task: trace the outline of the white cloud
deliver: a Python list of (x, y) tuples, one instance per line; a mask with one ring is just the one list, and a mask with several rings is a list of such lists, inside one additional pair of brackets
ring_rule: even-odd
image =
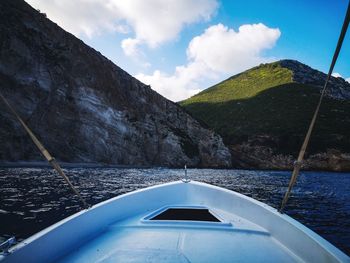
[[(141, 81), (147, 84), (151, 85), (152, 89), (156, 91), (169, 99), (175, 101), (179, 101), (185, 98), (187, 98), (199, 92), (203, 89), (201, 85), (204, 82), (200, 81), (204, 78), (212, 78), (216, 75), (211, 73), (204, 64), (200, 63), (190, 63), (185, 66), (177, 66), (173, 75), (169, 75), (158, 70), (157, 70), (151, 75), (142, 74), (142, 73), (135, 76), (137, 78)], [(213, 75), (209, 75), (205, 76), (206, 73)]]
[(120, 24), (115, 26), (115, 31), (122, 34), (126, 34), (130, 33), (130, 29), (129, 26), (128, 26), (124, 24)]
[(133, 28), (135, 32), (135, 39), (144, 42), (150, 46), (155, 47), (164, 42), (175, 39), (177, 37), (184, 25), (203, 20), (208, 20), (218, 7), (216, 0), (150, 0), (146, 1), (142, 0), (130, 0), (126, 1), (114, 0), (112, 6), (121, 12), (122, 16)]
[(275, 29), (269, 28), (260, 22), (259, 24), (249, 24), (240, 26), (237, 32), (221, 24), (209, 27), (203, 34), (194, 38), (190, 43), (187, 52), (188, 57), (196, 61), (201, 61), (206, 64), (209, 68), (215, 71), (233, 73), (255, 65), (267, 59), (261, 57), (261, 50), (272, 48), (281, 34), (279, 29)]
[[(115, 31), (123, 33), (129, 32), (128, 25), (133, 29), (134, 35), (133, 41), (139, 44), (143, 43), (151, 47), (155, 47), (167, 41), (173, 40), (177, 38), (180, 32), (185, 25), (204, 20), (208, 20), (215, 12), (218, 6), (217, 0), (129, 0), (125, 1), (117, 0), (106, 0), (102, 1), (96, 0), (27, 0), (33, 7), (38, 8), (47, 13), (48, 17), (57, 23), (66, 30), (78, 36), (85, 35), (89, 37), (103, 33), (105, 31)], [(133, 39), (128, 39), (129, 43)], [(133, 45), (134, 50), (137, 45)]]
[(331, 74), (333, 75), (331, 76), (338, 78), (343, 76), (339, 73), (335, 72)]
[(119, 10), (113, 9), (109, 1), (79, 0), (75, 1), (67, 0), (26, 0), (29, 4), (47, 14), (48, 17), (64, 29), (78, 36), (85, 35), (89, 37), (100, 34), (104, 31), (111, 31), (118, 30), (118, 24), (115, 22), (122, 16)]
[(279, 29), (270, 28), (261, 23), (257, 24), (250, 24), (241, 26), (237, 32), (221, 24), (212, 26), (205, 30), (203, 34), (192, 39), (187, 49), (187, 55), (188, 61), (187, 65), (177, 66), (173, 75), (168, 75), (157, 70), (151, 75), (139, 74), (135, 77), (152, 86), (152, 88), (164, 96), (172, 100), (177, 101), (187, 98), (207, 87), (205, 83), (215, 80), (217, 81), (224, 76), (235, 74), (261, 63), (271, 61), (271, 58), (262, 56), (262, 52), (273, 47), (281, 34)]
[(350, 77), (348, 78), (344, 79), (349, 83), (350, 83)]
[(124, 52), (127, 56), (131, 56), (136, 57), (140, 55), (140, 52), (138, 48), (137, 47), (140, 43), (141, 42), (137, 39), (129, 38), (125, 39), (124, 39), (121, 44), (122, 47)]

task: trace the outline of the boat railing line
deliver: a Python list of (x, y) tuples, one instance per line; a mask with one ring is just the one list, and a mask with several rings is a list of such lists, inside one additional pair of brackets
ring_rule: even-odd
[(306, 150), (318, 115), (322, 101), (324, 97), (327, 86), (331, 76), (339, 54), (346, 34), (350, 19), (350, 0), (348, 6), (339, 38), (328, 73), (327, 77), (320, 96), (319, 101), (316, 108), (312, 118), (307, 132), (304, 139), (303, 143), (299, 152), (297, 160), (294, 163), (294, 167), (292, 175), (289, 183), (288, 188), (285, 194), (280, 207), (279, 210), (282, 214), (290, 195), (292, 189), (295, 184), (301, 168)]
[(8, 239), (0, 244), (0, 255), (5, 255), (5, 256), (9, 254), (9, 250), (15, 243), (16, 245), (16, 238), (14, 237), (12, 237)]
[(65, 174), (60, 166), (56, 160), (47, 150), (22, 119), (17, 113), (7, 100), (0, 91), (0, 97), (9, 110), (17, 119), (21, 124), (28, 134), (41, 153), (50, 164), (66, 182), (74, 194), (77, 195), (83, 205), (85, 209), (89, 208), (90, 206), (81, 195), (79, 192), (73, 185), (69, 179)]

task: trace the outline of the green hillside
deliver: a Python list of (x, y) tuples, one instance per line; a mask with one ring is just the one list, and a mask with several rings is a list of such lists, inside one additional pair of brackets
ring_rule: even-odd
[[(303, 84), (293, 81), (294, 71), (282, 66), (280, 62), (264, 64), (232, 77), (180, 103), (184, 107), (194, 116), (205, 123), (221, 135), (227, 145), (232, 145), (250, 141), (257, 144), (268, 145), (275, 153), (290, 154), (295, 155), (298, 151), (320, 95), (320, 88), (310, 84)], [(350, 152), (350, 100), (337, 100), (326, 96), (322, 106), (309, 149), (309, 153), (315, 153), (324, 152), (328, 149), (336, 149), (343, 152)]]

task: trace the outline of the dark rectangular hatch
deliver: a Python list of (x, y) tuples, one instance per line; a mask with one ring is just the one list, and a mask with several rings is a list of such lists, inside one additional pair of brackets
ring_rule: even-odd
[(210, 212), (208, 209), (188, 208), (169, 208), (157, 215), (150, 219), (151, 220), (174, 220), (195, 221), (201, 221), (218, 222), (222, 222), (212, 214)]

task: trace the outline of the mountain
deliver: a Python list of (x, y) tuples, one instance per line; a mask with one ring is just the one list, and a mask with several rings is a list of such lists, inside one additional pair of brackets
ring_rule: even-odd
[[(246, 168), (275, 169), (291, 169), (294, 161), (300, 148), (320, 95), (321, 90), (326, 78), (325, 74), (295, 60), (283, 60), (272, 63), (260, 65), (230, 78), (180, 103), (189, 112), (198, 119), (206, 124), (222, 136), (226, 145), (230, 148), (232, 154), (234, 166)], [(328, 88), (307, 152), (304, 168), (309, 169), (334, 170), (350, 170), (350, 84), (341, 78), (331, 77)]]
[[(204, 128), (178, 105), (166, 99), (121, 69), (95, 50), (47, 19), (45, 15), (34, 9), (22, 0), (1, 0), (0, 5), (0, 90), (52, 154), (59, 160), (67, 162), (94, 162), (129, 165), (152, 165), (178, 167), (184, 165), (206, 167), (226, 167), (231, 165), (231, 157), (220, 136), (209, 130)], [(38, 151), (18, 123), (1, 102), (0, 107), (0, 161), (36, 160), (43, 160)]]

